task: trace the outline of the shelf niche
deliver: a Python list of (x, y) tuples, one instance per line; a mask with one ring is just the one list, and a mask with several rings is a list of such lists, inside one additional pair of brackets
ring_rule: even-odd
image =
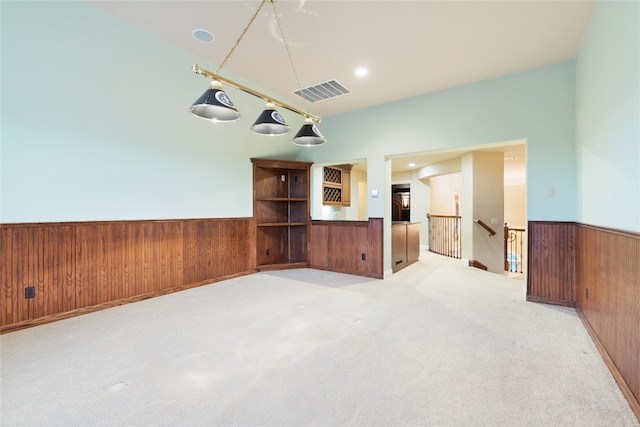
[(350, 177), (352, 165), (348, 164), (342, 164), (344, 165), (328, 166), (323, 167), (323, 205), (336, 206), (350, 206), (350, 184)]
[(253, 168), (253, 213), (256, 225), (256, 270), (268, 270), (303, 267), (308, 266), (310, 222), (310, 206), (309, 202), (310, 186), (310, 162), (288, 161), (252, 158)]

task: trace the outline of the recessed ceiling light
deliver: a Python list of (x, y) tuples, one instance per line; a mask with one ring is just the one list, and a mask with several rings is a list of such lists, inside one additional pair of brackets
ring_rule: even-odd
[(368, 75), (368, 71), (367, 68), (363, 67), (359, 67), (354, 72), (356, 76), (361, 77)]
[(408, 166), (410, 167), (414, 167), (417, 165), (414, 163), (409, 163)]
[(196, 29), (192, 31), (192, 35), (196, 40), (207, 43), (213, 42), (215, 38), (210, 32), (202, 29)]

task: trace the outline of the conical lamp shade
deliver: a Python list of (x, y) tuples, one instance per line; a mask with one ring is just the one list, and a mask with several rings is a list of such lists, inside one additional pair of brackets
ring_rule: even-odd
[(292, 143), (296, 145), (309, 147), (313, 146), (317, 146), (326, 143), (326, 140), (319, 131), (315, 125), (312, 119), (305, 119), (305, 123), (293, 139)]
[(254, 133), (265, 135), (280, 135), (290, 133), (290, 128), (282, 117), (278, 111), (276, 111), (273, 103), (267, 103), (265, 109), (258, 118), (251, 128)]
[(227, 95), (222, 89), (220, 82), (213, 80), (210, 85), (210, 89), (206, 90), (203, 95), (196, 100), (190, 108), (190, 112), (196, 116), (207, 120), (225, 122), (237, 121), (241, 118), (241, 114), (237, 110), (232, 102)]

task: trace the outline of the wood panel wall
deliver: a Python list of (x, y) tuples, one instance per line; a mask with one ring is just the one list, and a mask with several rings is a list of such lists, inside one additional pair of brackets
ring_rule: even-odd
[[(377, 278), (383, 278), (383, 218), (371, 218), (367, 221), (312, 221), (311, 229), (309, 261), (310, 267), (337, 272)], [(362, 260), (363, 253), (366, 259)]]
[(575, 281), (575, 222), (546, 222), (530, 221), (528, 228), (528, 253), (527, 300), (574, 307), (575, 293), (574, 287)]
[(612, 370), (619, 384), (623, 381), (627, 388), (620, 387), (640, 420), (640, 234), (608, 229), (579, 224), (576, 230), (576, 308), (599, 346), (606, 351), (605, 360), (614, 365)]
[[(92, 222), (80, 223), (6, 224), (0, 225), (0, 327), (2, 332), (67, 317), (78, 311), (89, 311), (139, 299), (151, 297), (245, 273), (255, 271), (255, 241), (253, 219), (248, 218), (230, 219)], [(26, 286), (36, 286), (36, 298), (26, 299), (24, 292)]]
[(635, 414), (640, 420), (640, 234), (636, 233), (566, 222), (528, 222), (529, 241), (527, 289), (527, 300), (575, 307)]

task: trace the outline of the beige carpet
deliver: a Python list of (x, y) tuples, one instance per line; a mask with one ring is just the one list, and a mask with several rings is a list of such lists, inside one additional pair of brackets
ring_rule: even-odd
[(524, 281), (461, 266), (459, 261), (423, 252), (419, 262), (384, 281), (307, 269), (256, 274), (0, 336), (0, 425), (49, 425), (312, 426), (635, 426), (639, 425), (573, 309), (524, 302)]

